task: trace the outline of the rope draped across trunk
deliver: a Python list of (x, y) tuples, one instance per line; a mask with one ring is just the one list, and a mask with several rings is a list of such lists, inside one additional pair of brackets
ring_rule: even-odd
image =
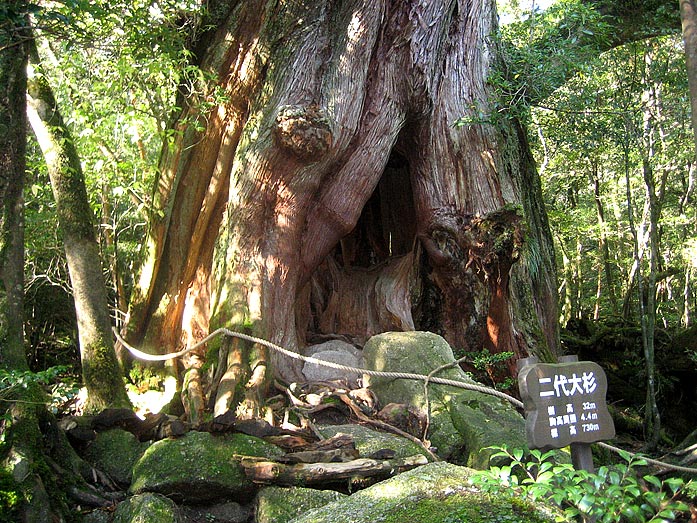
[[(154, 355), (139, 350), (131, 346), (122, 338), (117, 330), (112, 328), (117, 340), (136, 358), (147, 361), (165, 361), (182, 356), (196, 349), (221, 335), (235, 337), (253, 343), (257, 343), (282, 354), (290, 358), (352, 373), (385, 378), (400, 379), (408, 379), (422, 381), (426, 384), (432, 383), (452, 386), (491, 395), (507, 401), (517, 408), (524, 408), (523, 402), (512, 396), (492, 388), (482, 385), (415, 373), (391, 372), (357, 368), (315, 358), (301, 355), (264, 339), (224, 328), (218, 328), (200, 341), (193, 345), (177, 352), (160, 355)], [(642, 455), (641, 459), (650, 464), (666, 469), (693, 474), (697, 474), (697, 468), (686, 467), (667, 463), (649, 458)], [(633, 458), (636, 454), (603, 442), (595, 442), (600, 446), (618, 454), (627, 451)], [(440, 370), (449, 366), (445, 365)]]

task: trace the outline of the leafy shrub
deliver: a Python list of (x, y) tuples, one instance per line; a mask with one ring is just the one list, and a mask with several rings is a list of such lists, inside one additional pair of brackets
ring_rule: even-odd
[[(67, 383), (65, 379), (70, 367), (58, 365), (38, 372), (0, 369), (0, 402), (9, 402), (21, 389), (26, 389), (31, 385), (37, 384), (44, 387), (53, 384), (47, 392), (49, 394), (47, 406), (54, 414), (60, 410), (61, 406), (69, 402), (79, 391), (78, 387), (71, 383)], [(0, 417), (0, 422), (9, 420), (6, 414)], [(0, 431), (0, 443), (2, 443), (4, 433)]]
[(17, 521), (17, 509), (22, 498), (22, 494), (18, 485), (14, 480), (11, 473), (5, 470), (0, 469), (0, 522), (12, 522)]
[(515, 354), (507, 351), (493, 354), (486, 350), (482, 350), (478, 352), (467, 352), (455, 351), (459, 362), (465, 363), (470, 365), (476, 369), (477, 373), (469, 373), (473, 379), (481, 383), (485, 383), (489, 382), (498, 390), (507, 390), (512, 388), (517, 383), (514, 379), (509, 377), (501, 382), (497, 382), (497, 375), (506, 373), (506, 362)]
[(543, 452), (531, 449), (528, 461), (524, 461), (524, 451), (519, 449), (511, 451), (504, 447), (491, 447), (496, 451), (490, 459), (509, 461), (507, 466), (491, 466), (489, 470), (475, 473), (471, 480), (474, 486), (486, 492), (497, 493), (512, 489), (516, 495), (524, 496), (534, 501), (543, 499), (559, 507), (558, 522), (596, 521), (600, 523), (621, 522), (633, 523), (654, 522), (672, 523), (680, 513), (688, 510), (688, 506), (679, 499), (683, 493), (693, 488), (692, 481), (685, 483), (681, 478), (667, 478), (663, 480), (651, 475), (640, 475), (636, 468), (647, 464), (641, 457), (635, 457), (626, 452), (620, 454), (624, 462), (609, 466), (601, 466), (596, 473), (575, 469), (569, 464), (558, 464), (553, 461), (555, 451)]

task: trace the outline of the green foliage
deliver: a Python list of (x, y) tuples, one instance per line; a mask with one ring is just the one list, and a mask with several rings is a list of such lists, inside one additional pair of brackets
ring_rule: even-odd
[[(53, 413), (57, 413), (62, 405), (70, 402), (78, 393), (79, 389), (70, 379), (68, 374), (69, 366), (54, 366), (38, 372), (0, 369), (0, 402), (11, 402), (20, 390), (26, 389), (35, 384), (47, 388), (50, 395), (48, 406)], [(0, 435), (0, 442), (3, 442), (3, 435)]]
[(160, 390), (164, 384), (164, 380), (159, 369), (144, 365), (138, 362), (134, 362), (128, 373), (128, 379), (130, 383), (126, 383), (126, 387), (134, 393), (142, 393), (148, 390)]
[(490, 101), (490, 108), (472, 107), (470, 115), (461, 118), (455, 123), (459, 126), (488, 123), (495, 124), (502, 118), (514, 118), (529, 122), (531, 107), (544, 99), (576, 71), (590, 69), (592, 65), (592, 58), (596, 56), (601, 48), (606, 48), (612, 35), (611, 26), (597, 8), (579, 0), (560, 0), (543, 11), (538, 10), (517, 12), (517, 21), (502, 26), (494, 41), (500, 52), (498, 65), (491, 73), (487, 81), (494, 87), (495, 97)]
[(20, 487), (16, 482), (10, 472), (0, 468), (0, 523), (12, 523), (19, 520), (18, 508), (23, 496)]
[[(36, 5), (30, 9), (43, 69), (56, 97), (60, 111), (73, 137), (82, 165), (91, 206), (98, 220), (101, 254), (116, 324), (122, 320), (140, 259), (146, 229), (151, 218), (151, 195), (157, 173), (157, 164), (178, 97), (189, 96), (205, 110), (205, 101), (218, 100), (223, 96), (215, 91), (207, 98), (213, 76), (196, 65), (196, 58), (189, 49), (200, 33), (206, 29), (203, 21), (207, 13), (200, 3), (190, 0), (137, 1), (70, 0), (62, 2)], [(49, 180), (41, 153), (30, 138), (25, 194), (26, 208), (26, 249), (25, 280), (27, 335), (31, 347), (30, 364), (34, 370), (66, 361), (57, 356), (44, 358), (42, 353), (65, 354), (76, 355), (75, 319), (69, 304), (71, 291)], [(48, 300), (56, 304), (51, 307), (42, 307)]]
[(55, 366), (39, 372), (9, 370), (0, 369), (0, 399), (6, 400), (13, 395), (19, 389), (26, 389), (32, 384), (46, 385), (56, 380), (69, 369), (65, 366)]
[(662, 480), (652, 475), (641, 475), (638, 468), (647, 464), (641, 457), (634, 457), (625, 451), (621, 455), (623, 462), (613, 465), (600, 467), (596, 474), (574, 469), (570, 464), (558, 464), (554, 462), (555, 451), (542, 452), (538, 450), (531, 450), (528, 457), (522, 449), (509, 450), (504, 447), (492, 447), (497, 451), (492, 455), (491, 460), (505, 460), (508, 464), (500, 466), (491, 466), (489, 470), (476, 473), (472, 478), (473, 485), (487, 493), (512, 492), (516, 495), (533, 500), (545, 500), (559, 507), (558, 522), (590, 521), (591, 519), (603, 523), (622, 521), (629, 523), (655, 522), (668, 523), (675, 521), (678, 514), (688, 510), (688, 506), (679, 498), (686, 492), (690, 492), (694, 487), (692, 482), (685, 483), (681, 478), (667, 478)]
[(489, 381), (499, 390), (507, 390), (512, 388), (517, 382), (512, 378), (507, 378), (502, 382), (498, 383), (495, 379), (496, 374), (506, 374), (505, 366), (507, 361), (515, 355), (511, 352), (507, 351), (493, 354), (484, 349), (478, 352), (457, 352), (456, 356), (460, 362), (468, 364), (475, 368), (478, 372), (473, 377), (476, 381), (483, 382)]
[[(672, 25), (659, 37), (649, 38), (601, 52), (612, 47), (617, 39), (610, 21), (592, 3), (569, 0), (557, 2), (543, 10), (534, 2), (503, 1), (504, 20), (495, 42), (502, 59), (488, 79), (495, 92), (487, 107), (473, 107), (458, 125), (495, 124), (503, 117), (514, 116), (530, 126), (529, 138), (543, 179), (544, 196), (556, 245), (562, 297), (562, 324), (573, 318), (623, 316), (630, 321), (639, 319), (637, 285), (633, 278), (633, 238), (627, 208), (627, 195), (632, 198), (643, 273), (648, 274), (650, 247), (647, 240), (648, 216), (658, 216), (659, 244), (657, 299), (659, 320), (666, 326), (681, 321), (687, 325), (697, 304), (689, 282), (694, 280), (695, 207), (693, 193), (694, 142), (690, 126), (683, 44)], [(649, 213), (645, 172), (655, 187), (656, 203)], [(657, 15), (674, 14), (674, 6)]]
[(622, 313), (627, 320), (638, 319), (638, 296), (633, 278), (633, 238), (628, 216), (627, 195), (631, 195), (644, 274), (648, 274), (649, 250), (645, 231), (648, 227), (647, 188), (644, 173), (650, 171), (657, 195), (655, 208), (660, 232), (658, 270), (665, 275), (657, 280), (658, 319), (666, 326), (680, 322), (686, 308), (695, 308), (694, 297), (685, 286), (694, 270), (690, 247), (695, 239), (694, 225), (697, 211), (691, 196), (690, 173), (694, 155), (694, 142), (690, 125), (682, 43), (677, 37), (662, 37), (626, 45), (603, 54), (589, 68), (583, 69), (533, 111), (534, 131), (530, 136), (536, 158), (541, 166), (545, 201), (556, 242), (563, 303), (562, 322), (581, 317), (607, 318)]

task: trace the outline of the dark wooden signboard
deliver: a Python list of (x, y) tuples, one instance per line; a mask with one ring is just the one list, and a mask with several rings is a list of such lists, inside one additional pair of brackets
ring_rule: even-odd
[(555, 364), (544, 364), (536, 363), (523, 366), (518, 373), (519, 388), (526, 412), (526, 429), (528, 445), (532, 448), (561, 448), (574, 443), (590, 443), (613, 438), (615, 434), (614, 424), (606, 405), (607, 380), (604, 372), (600, 366), (593, 362), (580, 361)]

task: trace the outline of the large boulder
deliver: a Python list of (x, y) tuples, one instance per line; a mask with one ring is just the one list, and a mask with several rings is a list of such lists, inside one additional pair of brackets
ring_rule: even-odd
[(401, 523), (449, 523), (457, 521), (472, 523), (513, 522), (520, 523), (550, 523), (556, 520), (547, 507), (538, 507), (520, 498), (504, 495), (493, 497), (479, 492), (467, 483), (473, 470), (444, 462), (435, 462), (406, 472), (342, 499), (312, 510), (292, 520), (291, 523)]
[(141, 495), (137, 495), (129, 498), (119, 504), (114, 514), (113, 523), (182, 523), (183, 520), (176, 505), (168, 498), (158, 494), (146, 493)]
[(148, 492), (156, 492), (186, 503), (204, 503), (226, 497), (240, 499), (251, 497), (254, 487), (252, 483), (246, 476), (240, 464), (241, 456), (252, 456), (272, 458), (283, 454), (281, 449), (258, 438), (239, 433), (219, 435), (213, 435), (207, 432), (191, 431), (181, 438), (161, 440), (151, 445), (133, 468), (133, 480), (129, 490), (133, 494)]
[[(476, 468), (486, 468), (491, 454), (487, 447), (505, 444), (512, 448), (526, 448), (526, 443), (524, 419), (511, 404), (497, 397), (483, 393), (447, 385), (429, 384), (427, 398), (422, 380), (379, 378), (365, 375), (364, 384), (372, 389), (383, 406), (389, 403), (407, 403), (423, 410), (429, 405), (430, 424), (429, 439), (440, 457), (452, 462)], [(377, 335), (368, 340), (363, 350), (367, 368), (382, 371), (413, 373), (427, 375), (437, 368), (455, 361), (452, 349), (442, 337), (428, 332), (391, 332)], [(472, 384), (476, 384), (459, 366), (455, 365), (439, 372), (434, 376)]]
[(150, 444), (149, 442), (141, 442), (130, 432), (117, 428), (97, 433), (96, 438), (85, 449), (83, 456), (89, 463), (99, 470), (105, 473), (119, 485), (126, 487), (131, 483), (133, 466), (141, 457)]
[(322, 490), (300, 487), (283, 488), (279, 487), (266, 487), (259, 491), (255, 505), (255, 523), (286, 523), (312, 509), (320, 507), (347, 496), (332, 490)]

